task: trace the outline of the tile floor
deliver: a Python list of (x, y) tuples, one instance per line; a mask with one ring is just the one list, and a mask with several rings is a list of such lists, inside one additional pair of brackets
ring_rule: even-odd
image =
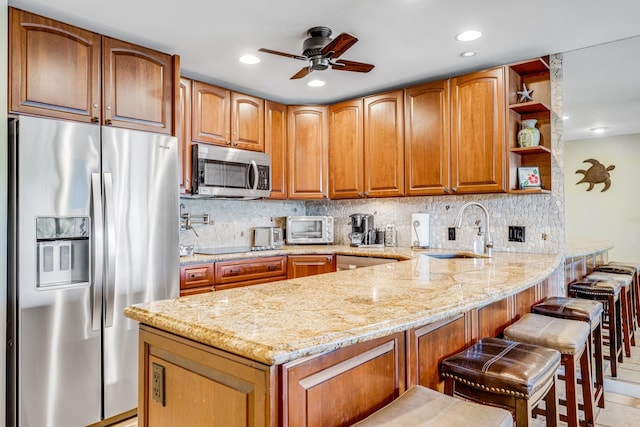
[[(605, 377), (605, 408), (598, 410), (595, 427), (636, 427), (640, 425), (640, 342), (637, 347), (632, 347), (631, 358), (624, 358), (624, 362), (618, 365), (618, 378)], [(130, 419), (114, 425), (110, 427), (138, 427), (137, 419)], [(540, 417), (532, 423), (534, 427), (545, 427), (544, 418)], [(562, 421), (559, 426), (567, 426)]]

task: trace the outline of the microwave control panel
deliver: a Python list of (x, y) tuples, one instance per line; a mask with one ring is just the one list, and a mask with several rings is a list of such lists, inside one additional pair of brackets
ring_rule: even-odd
[(257, 189), (260, 190), (270, 190), (269, 179), (269, 166), (259, 165), (257, 166), (258, 172), (258, 182)]

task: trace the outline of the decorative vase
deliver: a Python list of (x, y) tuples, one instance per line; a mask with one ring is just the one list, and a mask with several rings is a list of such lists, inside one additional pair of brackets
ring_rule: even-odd
[(540, 137), (540, 131), (535, 126), (538, 120), (534, 119), (530, 119), (526, 120), (522, 120), (522, 128), (518, 131), (517, 138), (517, 142), (519, 147), (531, 147), (539, 145)]

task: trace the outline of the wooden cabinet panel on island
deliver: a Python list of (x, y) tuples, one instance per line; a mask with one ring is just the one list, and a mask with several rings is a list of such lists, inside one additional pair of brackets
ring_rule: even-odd
[(336, 257), (330, 253), (326, 255), (289, 255), (287, 262), (287, 278), (291, 279), (332, 272), (336, 271)]
[(271, 156), (271, 165), (272, 187), (270, 197), (272, 199), (286, 199), (288, 194), (287, 191), (288, 176), (287, 139), (287, 107), (288, 106), (270, 101), (265, 101), (265, 152)]
[(407, 196), (438, 195), (450, 193), (451, 189), (450, 178), (450, 125), (449, 121), (450, 113), (449, 80), (442, 80), (423, 84), (405, 89), (405, 180)]
[(327, 183), (328, 167), (328, 153), (327, 118), (328, 108), (324, 106), (288, 106), (288, 168), (289, 178), (288, 193), (290, 199), (324, 199), (328, 197)]
[(405, 333), (397, 333), (389, 336), (349, 346), (312, 358), (306, 358), (282, 365), (282, 426), (346, 426), (364, 418), (392, 401), (405, 391)]
[[(139, 427), (174, 426), (218, 425), (227, 427), (272, 426), (278, 425), (276, 396), (278, 391), (273, 386), (277, 367), (265, 365), (173, 335), (142, 325), (139, 332), (140, 351), (138, 357), (139, 384), (138, 423)], [(162, 391), (158, 394), (151, 393), (159, 384)]]
[(370, 96), (364, 98), (364, 170), (365, 174), (364, 195), (368, 197), (387, 197), (404, 195), (404, 143), (403, 94), (402, 90)]
[(457, 194), (472, 193), (505, 192), (505, 109), (504, 66), (457, 77), (451, 79), (452, 128), (451, 135), (451, 180), (452, 191)]
[(107, 37), (73, 26), (24, 11), (10, 8), (10, 59), (9, 86), (10, 112), (22, 113), (170, 134), (173, 130), (174, 73), (173, 56), (122, 41)]

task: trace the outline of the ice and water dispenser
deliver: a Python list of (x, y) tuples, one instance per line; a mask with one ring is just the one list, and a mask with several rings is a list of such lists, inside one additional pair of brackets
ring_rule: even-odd
[(89, 264), (90, 248), (89, 239), (90, 221), (89, 217), (38, 217), (36, 221), (37, 265), (37, 288), (41, 288), (88, 283), (89, 279)]

